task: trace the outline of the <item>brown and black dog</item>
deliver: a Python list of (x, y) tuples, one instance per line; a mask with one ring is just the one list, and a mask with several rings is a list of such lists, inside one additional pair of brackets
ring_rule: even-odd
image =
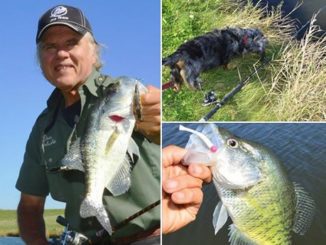
[(217, 29), (195, 38), (182, 44), (174, 53), (162, 60), (162, 65), (171, 67), (171, 80), (174, 84), (174, 90), (178, 91), (182, 83), (193, 89), (201, 89), (201, 81), (199, 77), (200, 72), (220, 66), (227, 66), (227, 65), (233, 57), (250, 52), (259, 53), (262, 59), (264, 59), (267, 40), (259, 29), (250, 28), (246, 29), (242, 28), (227, 28), (222, 30)]

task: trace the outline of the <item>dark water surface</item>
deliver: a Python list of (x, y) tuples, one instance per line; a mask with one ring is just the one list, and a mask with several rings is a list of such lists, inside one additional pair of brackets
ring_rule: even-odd
[[(326, 129), (326, 123), (224, 123), (218, 123), (218, 125), (228, 129), (234, 134), (240, 137), (260, 143), (271, 149), (282, 160), (288, 171), (289, 176), (291, 180), (300, 183), (311, 195), (316, 203), (316, 214), (312, 226), (304, 236), (294, 234), (293, 245), (326, 245)], [(163, 236), (163, 244), (194, 245), (209, 245), (228, 244), (228, 225), (231, 224), (231, 220), (222, 228), (215, 237), (212, 222), (212, 217), (213, 211), (218, 201), (218, 198), (213, 184), (204, 186), (204, 201), (197, 217), (196, 221), (175, 233), (169, 235)], [(179, 124), (170, 123), (168, 124), (163, 124), (163, 147), (170, 144), (174, 144), (184, 147), (188, 140), (190, 133), (178, 131)], [(182, 124), (185, 126), (195, 129), (197, 124)]]
[(25, 244), (20, 238), (16, 237), (0, 237), (0, 245), (23, 245)]
[(316, 24), (320, 26), (324, 33), (326, 30), (326, 0), (304, 0), (302, 4), (296, 11), (292, 12), (295, 7), (302, 0), (254, 0), (255, 3), (260, 2), (264, 7), (267, 3), (271, 7), (275, 7), (279, 5), (279, 4), (283, 2), (283, 7), (282, 9), (285, 15), (291, 13), (290, 16), (297, 21), (298, 31), (302, 26), (302, 28), (297, 35), (298, 38), (301, 38), (308, 26), (307, 24), (310, 20), (313, 14), (317, 13), (319, 10), (319, 13), (316, 20)]

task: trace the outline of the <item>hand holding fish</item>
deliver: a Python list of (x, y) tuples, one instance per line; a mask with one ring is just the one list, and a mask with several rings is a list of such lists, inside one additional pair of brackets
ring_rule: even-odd
[(180, 125), (179, 129), (192, 133), (185, 148), (186, 153), (183, 157), (184, 163), (194, 163), (198, 162), (210, 164), (213, 177), (213, 181), (220, 199), (213, 213), (213, 223), (215, 235), (226, 225), (229, 216), (233, 222), (229, 227), (229, 240), (231, 245), (240, 244), (258, 244), (289, 245), (293, 244), (293, 232), (302, 235), (307, 232), (313, 220), (315, 212), (315, 203), (309, 194), (299, 184), (291, 182), (281, 161), (271, 150), (261, 144), (237, 137), (225, 129), (213, 124), (200, 124), (196, 130)]
[(160, 112), (160, 107), (161, 101), (160, 90), (157, 88), (152, 86), (148, 86), (148, 93), (141, 95), (141, 101), (142, 109), (141, 111), (142, 115), (142, 119), (136, 122), (136, 129), (141, 133), (147, 138), (156, 144), (160, 144), (160, 123), (161, 119)]
[(186, 152), (184, 149), (176, 146), (168, 146), (163, 149), (163, 177), (162, 181), (163, 193), (162, 207), (163, 213), (163, 229), (162, 231), (164, 234), (176, 231), (186, 225), (195, 220), (197, 214), (203, 199), (203, 193), (201, 189), (203, 182), (210, 182), (212, 178), (211, 172), (208, 167), (198, 164), (192, 164), (188, 166), (181, 165), (181, 161)]

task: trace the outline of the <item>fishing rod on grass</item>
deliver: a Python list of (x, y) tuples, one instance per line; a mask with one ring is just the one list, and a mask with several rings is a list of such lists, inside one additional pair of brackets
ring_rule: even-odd
[[(227, 94), (223, 97), (221, 101), (212, 103), (216, 103), (215, 107), (208, 113), (198, 121), (200, 122), (204, 122), (209, 120), (221, 107), (237, 93), (241, 90), (243, 86), (245, 86), (252, 77), (260, 70), (266, 65), (269, 64), (269, 63), (271, 59), (267, 58), (266, 58), (262, 60), (262, 64), (258, 67), (248, 76), (243, 80)], [(215, 95), (215, 93), (211, 93), (212, 91), (208, 93), (208, 100), (210, 95), (212, 100), (213, 100)]]

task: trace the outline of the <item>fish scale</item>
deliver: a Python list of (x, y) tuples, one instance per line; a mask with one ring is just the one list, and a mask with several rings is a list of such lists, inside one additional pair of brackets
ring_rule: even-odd
[[(221, 196), (223, 203), (230, 208), (230, 213), (234, 213), (233, 217), (233, 221), (242, 232), (258, 244), (273, 244), (277, 245), (286, 244), (290, 244), (290, 240), (291, 236), (290, 232), (293, 223), (294, 213), (294, 203), (291, 203), (290, 197), (284, 194), (294, 193), (294, 189), (282, 194), (278, 190), (282, 187), (292, 183), (282, 182), (278, 176), (274, 176), (272, 171), (270, 174), (266, 173), (267, 177), (258, 184), (246, 191), (233, 192), (232, 198), (229, 197), (227, 201), (223, 199), (224, 194), (222, 192)], [(283, 204), (279, 206), (278, 200), (283, 200)], [(266, 166), (270, 166), (271, 164), (266, 163)], [(283, 205), (287, 208), (281, 208)], [(266, 213), (270, 213), (267, 217)]]

